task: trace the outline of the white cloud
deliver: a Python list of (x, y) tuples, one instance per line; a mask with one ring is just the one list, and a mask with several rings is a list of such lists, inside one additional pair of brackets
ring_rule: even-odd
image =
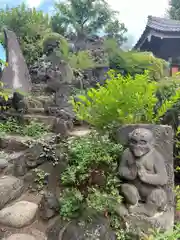
[(119, 11), (120, 13), (120, 20), (125, 23), (126, 27), (128, 28), (128, 32), (135, 37), (136, 41), (142, 33), (146, 25), (147, 21), (147, 15), (151, 15), (159, 17), (163, 17), (165, 14), (168, 7), (168, 4), (169, 0), (108, 0), (109, 4), (111, 5), (113, 9)]
[(26, 3), (30, 8), (37, 7), (44, 1), (42, 0), (26, 0)]

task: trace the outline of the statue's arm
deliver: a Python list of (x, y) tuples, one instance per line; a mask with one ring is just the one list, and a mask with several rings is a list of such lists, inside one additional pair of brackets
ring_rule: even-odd
[(128, 180), (134, 180), (136, 177), (137, 173), (136, 169), (132, 169), (132, 168), (128, 166), (128, 158), (130, 158), (131, 157), (132, 159), (132, 155), (130, 153), (128, 149), (123, 153), (123, 154), (121, 159), (118, 171), (120, 177), (121, 177)]
[(146, 172), (144, 176), (141, 180), (146, 183), (148, 183), (154, 185), (159, 185), (163, 186), (163, 185), (167, 184), (168, 178), (168, 177), (165, 164), (164, 160), (160, 154), (158, 154), (158, 159), (157, 157), (154, 163), (154, 166), (155, 174), (150, 174)]

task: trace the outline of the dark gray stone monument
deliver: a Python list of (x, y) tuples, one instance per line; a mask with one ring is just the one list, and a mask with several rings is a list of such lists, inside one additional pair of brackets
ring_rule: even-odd
[(125, 217), (126, 221), (130, 223), (130, 225), (138, 229), (146, 231), (151, 228), (160, 228), (163, 230), (167, 230), (173, 228), (174, 222), (174, 179), (173, 156), (173, 132), (171, 126), (155, 125), (145, 125), (128, 125), (119, 129), (117, 133), (117, 138), (122, 145), (126, 146), (126, 147), (121, 158), (118, 171), (119, 175), (122, 180), (121, 193), (124, 197), (124, 203), (117, 208), (118, 215)]
[(3, 69), (1, 81), (3, 82), (6, 88), (11, 89), (12, 89), (12, 92), (19, 91), (23, 93), (27, 93), (31, 91), (31, 81), (28, 69), (19, 44), (16, 36), (14, 32), (4, 29), (5, 40), (6, 48), (6, 60), (8, 64), (8, 66)]

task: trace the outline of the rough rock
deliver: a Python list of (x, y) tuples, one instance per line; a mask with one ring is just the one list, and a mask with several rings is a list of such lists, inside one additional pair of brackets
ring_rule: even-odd
[(4, 176), (0, 178), (0, 195), (1, 193), (0, 202), (0, 208), (1, 210), (4, 206), (6, 204), (20, 196), (23, 191), (23, 181), (12, 176)]
[(23, 227), (31, 223), (33, 220), (35, 216), (38, 209), (38, 205), (34, 203), (25, 201), (21, 201), (5, 208), (0, 211), (0, 223), (5, 225), (7, 226), (19, 228)]
[(56, 215), (59, 209), (59, 204), (58, 200), (54, 194), (50, 192), (45, 192), (39, 205), (40, 205), (39, 207), (40, 215), (44, 220), (49, 219)]
[(31, 235), (27, 234), (14, 234), (9, 237), (3, 240), (38, 240), (36, 238)]
[(13, 135), (9, 136), (8, 135), (0, 137), (0, 148), (2, 149), (6, 149), (6, 151), (11, 152), (17, 152), (22, 151), (26, 149), (27, 149), (27, 147), (26, 142), (31, 139), (30, 138), (18, 136), (11, 136)]
[(57, 134), (61, 134), (62, 136), (67, 137), (68, 135), (69, 125), (68, 127), (68, 122), (63, 120), (64, 119), (56, 118), (54, 121), (53, 131)]
[(89, 239), (104, 240), (114, 240), (117, 238), (116, 237), (109, 225), (109, 223), (105, 218), (97, 217), (96, 219), (92, 219), (92, 223), (86, 223), (82, 221), (78, 221), (78, 220), (72, 222), (66, 223), (62, 223), (60, 219), (56, 221), (54, 225), (49, 229), (47, 231), (48, 240), (85, 240)]
[(5, 159), (1, 158), (0, 161), (0, 169), (3, 169), (7, 167), (8, 165), (8, 161)]
[(43, 145), (39, 143), (35, 144), (34, 143), (31, 147), (26, 150), (21, 152), (21, 155), (17, 156), (16, 160), (15, 158), (14, 161), (14, 172), (15, 176), (24, 176), (27, 172), (29, 167), (30, 169), (33, 168), (34, 168), (41, 164), (45, 161), (45, 158), (40, 158), (40, 155), (43, 151)]
[(10, 89), (16, 90), (14, 89), (22, 90), (20, 91), (26, 93), (31, 91), (31, 81), (28, 69), (19, 44), (16, 36), (14, 32), (4, 29), (5, 41), (7, 48), (7, 52), (8, 66), (4, 68), (2, 75), (1, 81)]

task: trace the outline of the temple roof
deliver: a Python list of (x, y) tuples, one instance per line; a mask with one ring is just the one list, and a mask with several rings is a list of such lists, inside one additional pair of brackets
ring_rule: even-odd
[(134, 49), (136, 49), (140, 47), (148, 36), (148, 35), (152, 35), (160, 37), (170, 37), (177, 36), (177, 34), (180, 38), (180, 21), (176, 20), (151, 16), (148, 16), (148, 19), (146, 27), (140, 38), (134, 47)]
[(148, 16), (148, 19), (147, 26), (155, 30), (166, 32), (180, 32), (180, 21), (170, 19), (162, 18), (158, 17)]

